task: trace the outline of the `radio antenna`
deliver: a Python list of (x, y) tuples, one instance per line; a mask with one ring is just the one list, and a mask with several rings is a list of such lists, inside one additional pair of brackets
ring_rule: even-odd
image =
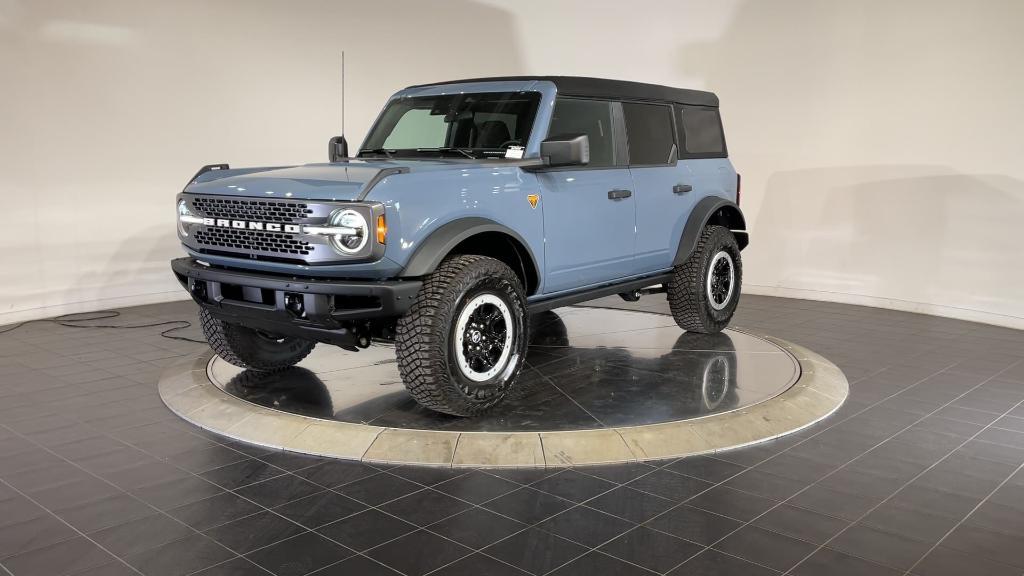
[(341, 136), (345, 136), (345, 50), (341, 50), (341, 55)]
[(345, 65), (344, 58), (345, 54), (342, 50), (341, 71), (341, 78), (342, 82), (341, 89), (341, 135), (333, 137), (329, 140), (328, 149), (328, 157), (330, 162), (338, 162), (348, 157), (348, 145), (345, 136)]

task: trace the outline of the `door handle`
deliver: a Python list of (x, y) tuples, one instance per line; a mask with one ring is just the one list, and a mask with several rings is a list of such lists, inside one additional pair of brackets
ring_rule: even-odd
[(619, 189), (615, 189), (608, 192), (608, 198), (613, 200), (617, 200), (627, 198), (633, 194), (630, 190)]
[(692, 191), (692, 185), (686, 184), (677, 184), (672, 187), (673, 193), (677, 194), (681, 194)]

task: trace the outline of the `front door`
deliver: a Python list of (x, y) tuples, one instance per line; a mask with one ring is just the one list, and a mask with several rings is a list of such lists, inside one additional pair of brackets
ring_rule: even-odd
[(622, 278), (631, 274), (636, 231), (635, 214), (636, 205), (631, 177), (626, 163), (621, 111), (619, 104), (600, 100), (557, 98), (548, 135), (585, 133), (590, 140), (590, 162), (587, 166), (548, 170), (537, 174), (541, 186), (545, 235), (545, 293), (565, 291)]

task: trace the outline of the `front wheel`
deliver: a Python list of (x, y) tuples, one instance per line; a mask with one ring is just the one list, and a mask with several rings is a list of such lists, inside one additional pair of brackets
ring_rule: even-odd
[(524, 363), (527, 345), (525, 296), (520, 281), (508, 266), (492, 258), (473, 255), (457, 255), (447, 259), (426, 279), (410, 310), (398, 321), (396, 333), (396, 352), (399, 371), (409, 392), (418, 403), (432, 410), (458, 416), (478, 415), (501, 402), (509, 393)]
[(199, 309), (202, 330), (211, 348), (224, 360), (238, 367), (265, 372), (281, 370), (296, 364), (309, 355), (317, 342), (294, 337), (283, 337), (219, 320), (204, 308)]
[(667, 287), (668, 298), (672, 314), (678, 325), (686, 331), (709, 334), (718, 333), (727, 326), (733, 315), (739, 300), (742, 281), (742, 266), (739, 247), (734, 236), (730, 230), (722, 226), (712, 225), (704, 228), (694, 250), (683, 264), (676, 266)]

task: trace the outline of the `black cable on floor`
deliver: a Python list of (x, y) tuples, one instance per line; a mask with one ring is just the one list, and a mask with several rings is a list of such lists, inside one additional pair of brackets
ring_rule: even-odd
[(170, 325), (176, 325), (161, 332), (160, 336), (165, 338), (195, 343), (206, 344), (206, 340), (198, 340), (185, 337), (172, 335), (172, 333), (191, 327), (192, 323), (186, 320), (176, 320), (134, 325), (91, 324), (85, 325), (78, 323), (83, 322), (90, 322), (112, 318), (121, 316), (120, 312), (113, 310), (102, 310), (93, 312), (66, 314), (52, 318), (31, 320), (21, 322), (0, 330), (0, 334), (11, 332), (26, 325), (34, 323), (53, 323), (63, 326), (74, 328), (95, 328), (128, 329), (146, 328)]

